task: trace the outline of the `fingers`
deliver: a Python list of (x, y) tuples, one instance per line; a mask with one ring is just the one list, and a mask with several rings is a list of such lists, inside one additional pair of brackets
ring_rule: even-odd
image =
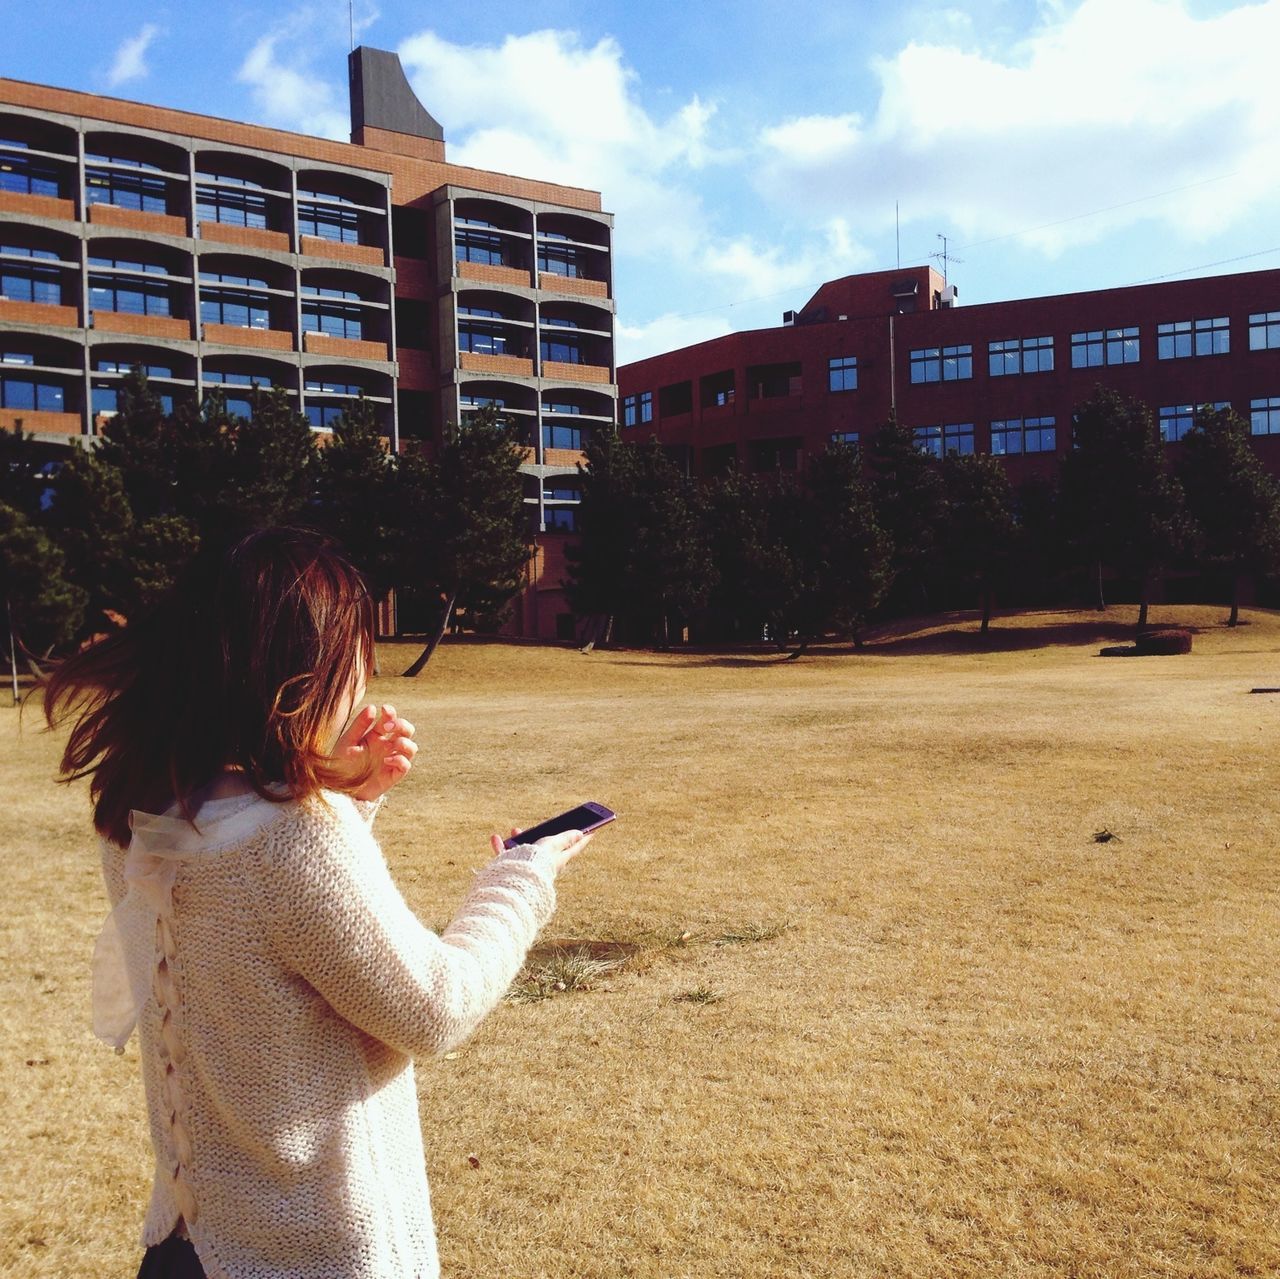
[(377, 708), (369, 704), (356, 714), (348, 728), (340, 735), (335, 750), (348, 750), (362, 745), (374, 728), (378, 716)]

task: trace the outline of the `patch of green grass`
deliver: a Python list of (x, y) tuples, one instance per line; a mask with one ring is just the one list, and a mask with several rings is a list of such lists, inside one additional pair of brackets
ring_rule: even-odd
[(705, 985), (700, 985), (688, 991), (675, 995), (673, 1001), (705, 1006), (722, 1002), (725, 997), (725, 993)]

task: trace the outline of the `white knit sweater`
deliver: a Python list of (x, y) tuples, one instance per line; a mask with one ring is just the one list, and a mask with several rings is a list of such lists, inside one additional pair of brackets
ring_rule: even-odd
[(198, 832), (179, 818), (136, 813), (130, 850), (103, 842), (103, 866), (114, 909), (95, 953), (95, 1030), (122, 1048), (136, 1012), (156, 1171), (143, 1234), (144, 1247), (161, 1242), (182, 1218), (209, 1279), (432, 1279), (439, 1274), (411, 1057), (444, 1052), (463, 1040), (502, 996), (554, 906), (554, 869), (526, 846), (499, 857), (478, 873), (456, 917), (440, 937), (419, 922), (399, 894), (368, 825), (377, 808), (331, 793), (321, 802), (274, 804), (246, 797), (209, 801), (196, 817)]

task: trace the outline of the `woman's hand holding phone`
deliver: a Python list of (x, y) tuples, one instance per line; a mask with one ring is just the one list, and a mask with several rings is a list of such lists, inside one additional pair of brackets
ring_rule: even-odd
[[(592, 836), (576, 830), (571, 830), (537, 839), (532, 846), (539, 850), (539, 855), (551, 863), (557, 873), (590, 842)], [(495, 856), (500, 856), (507, 848), (502, 836), (493, 834), (490, 841)], [(519, 828), (512, 828), (511, 839), (520, 835)]]

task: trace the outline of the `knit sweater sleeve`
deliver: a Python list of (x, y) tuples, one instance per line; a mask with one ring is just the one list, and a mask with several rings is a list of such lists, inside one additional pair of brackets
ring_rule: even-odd
[(325, 813), (318, 804), (300, 810), (297, 820), (275, 824), (263, 859), (265, 927), (282, 963), (307, 981), (339, 1015), (368, 1034), (410, 1056), (444, 1052), (465, 1039), (508, 989), (537, 933), (555, 909), (554, 870), (539, 858), (499, 857), (478, 873), (456, 916), (440, 936), (422, 924), (404, 901), (362, 814), (339, 797)]

